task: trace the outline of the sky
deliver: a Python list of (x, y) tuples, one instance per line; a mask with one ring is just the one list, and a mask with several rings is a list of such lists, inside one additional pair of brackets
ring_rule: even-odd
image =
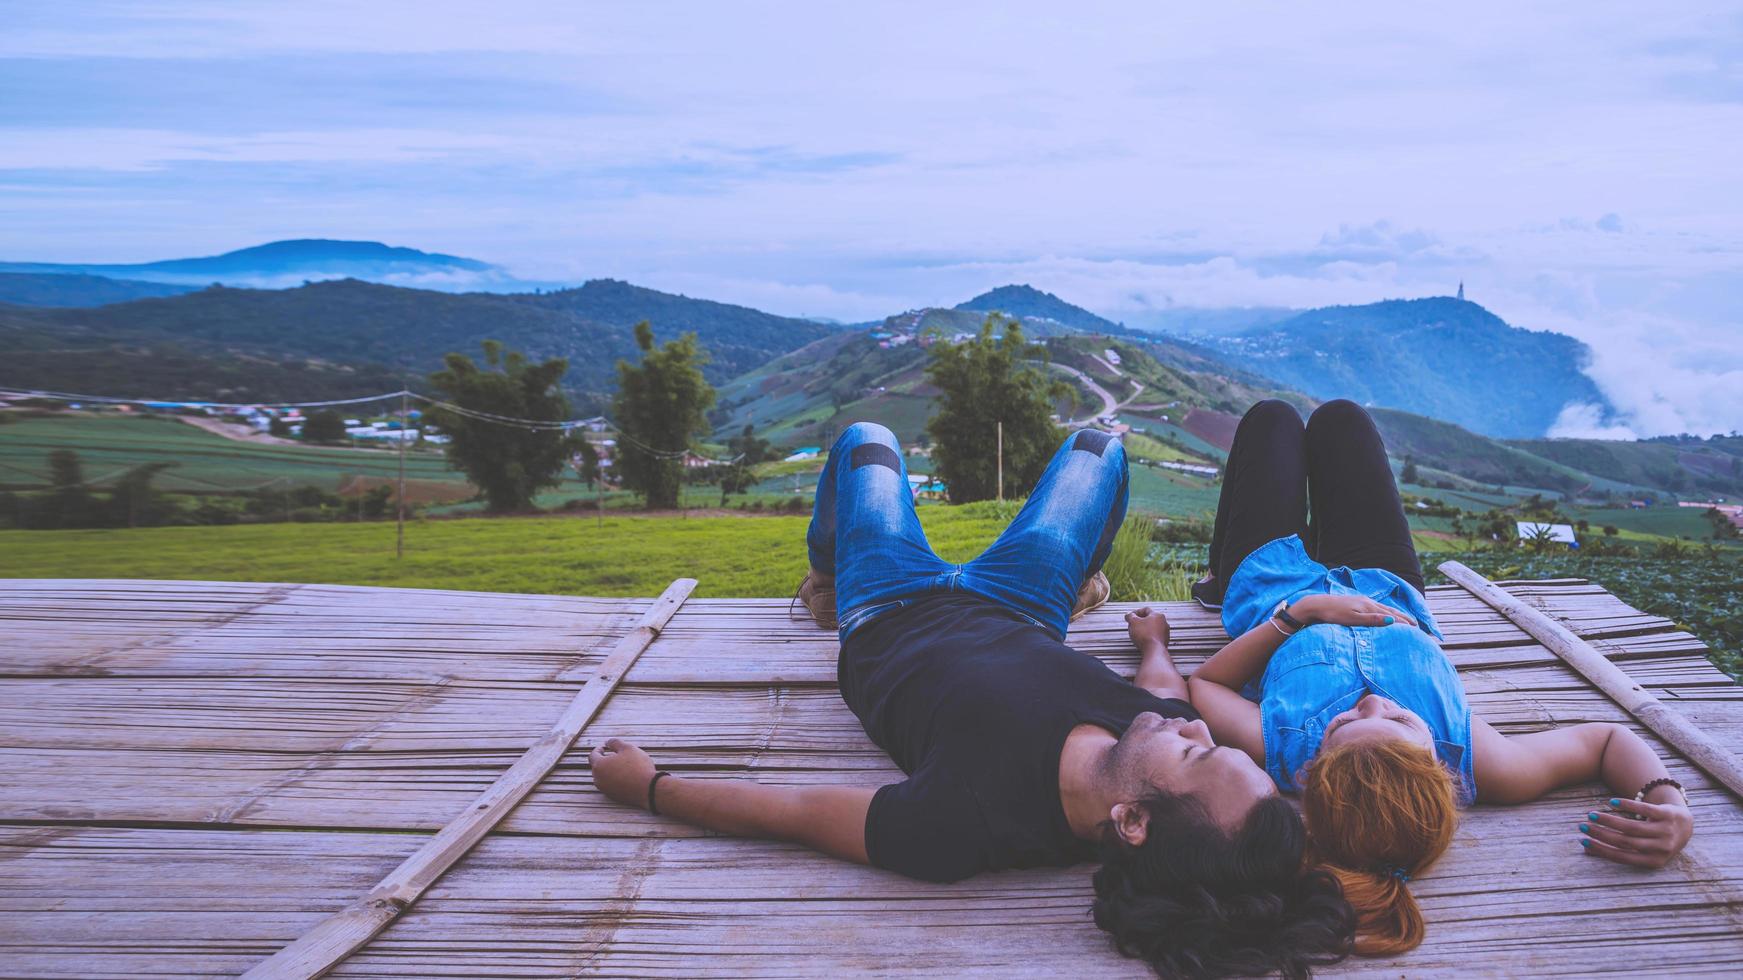
[(921, 305), (951, 305), (1001, 283), (1028, 283), (1114, 319), (1142, 326), (1172, 308), (1330, 305), (1452, 293), (1457, 287), (1516, 326), (1573, 334), (1593, 349), (1589, 372), (1617, 411), (1570, 405), (1556, 434), (1627, 436), (1743, 430), (1743, 3), (1469, 2), (1454, 8), (1382, 3), (590, 3), (68, 2), (0, 2), (0, 260), (123, 262), (203, 255), (296, 236), (365, 239), (484, 259), (528, 280), (609, 278), (796, 315), (863, 321)]

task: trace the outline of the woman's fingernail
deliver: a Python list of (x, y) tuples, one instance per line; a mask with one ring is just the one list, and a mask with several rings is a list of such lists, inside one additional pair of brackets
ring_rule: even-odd
[(1614, 808), (1620, 807), (1620, 800), (1616, 798), (1613, 798), (1608, 801), (1608, 805)]
[(1578, 829), (1583, 833), (1589, 833), (1589, 827), (1587, 823), (1582, 823), (1578, 825)]
[(1588, 819), (1593, 822), (1595, 822), (1598, 820), (1599, 816), (1598, 812), (1588, 812)]
[(1391, 625), (1396, 622), (1395, 618), (1391, 616), (1384, 617), (1384, 625)]
[(1587, 838), (1581, 837), (1579, 841), (1582, 847), (1589, 848), (1591, 843), (1591, 841)]

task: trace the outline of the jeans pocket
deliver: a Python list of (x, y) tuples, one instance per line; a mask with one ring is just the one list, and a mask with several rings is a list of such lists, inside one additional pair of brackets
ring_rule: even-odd
[(899, 599), (886, 602), (866, 604), (848, 611), (840, 617), (838, 625), (838, 636), (844, 640), (854, 630), (880, 615), (906, 606), (912, 603), (913, 599)]

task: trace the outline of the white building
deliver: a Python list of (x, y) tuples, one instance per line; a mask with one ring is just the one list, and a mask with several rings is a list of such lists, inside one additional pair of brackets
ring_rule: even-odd
[(1538, 540), (1547, 535), (1548, 540), (1565, 544), (1572, 548), (1579, 547), (1573, 526), (1566, 524), (1555, 524), (1525, 521), (1517, 521), (1516, 525), (1518, 538), (1523, 541)]

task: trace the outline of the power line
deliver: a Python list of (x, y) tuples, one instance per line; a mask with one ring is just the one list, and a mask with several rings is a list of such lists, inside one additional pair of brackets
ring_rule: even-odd
[[(652, 446), (628, 434), (621, 425), (603, 415), (585, 419), (553, 420), (516, 417), (469, 408), (406, 389), (358, 398), (294, 402), (254, 402), (242, 403), (135, 397), (131, 398), (30, 389), (0, 389), (0, 394), (17, 398), (39, 398), (71, 402), (92, 402), (106, 404), (138, 404), (184, 408), (254, 409), (273, 408), (312, 408), (380, 402), (403, 397), (472, 420), (536, 431), (568, 432), (601, 421), (614, 430), (619, 440), (631, 444), (643, 453), (665, 461), (681, 459), (691, 454), (689, 449), (663, 449)], [(730, 459), (709, 461), (718, 464), (729, 465), (744, 457), (741, 453)]]

